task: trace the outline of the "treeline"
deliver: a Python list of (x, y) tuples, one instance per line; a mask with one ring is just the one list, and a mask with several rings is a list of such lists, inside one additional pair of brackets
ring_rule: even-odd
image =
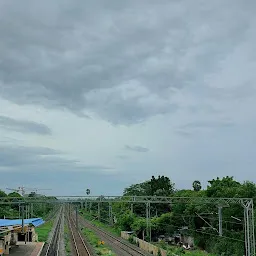
[[(0, 202), (4, 202), (6, 204), (0, 204), (0, 219), (6, 218), (7, 219), (14, 219), (21, 218), (21, 208), (20, 208), (18, 203), (13, 204), (14, 200), (16, 202), (20, 200), (22, 200), (22, 196), (18, 193), (14, 192), (7, 194), (3, 191), (0, 190)], [(24, 216), (26, 219), (26, 216), (33, 218), (36, 217), (41, 217), (43, 218), (47, 216), (53, 209), (54, 205), (50, 204), (42, 203), (34, 203), (32, 204), (28, 204), (28, 206), (24, 208), (26, 209), (28, 213), (25, 212)], [(39, 199), (37, 195), (33, 192), (26, 196), (30, 198), (35, 197)], [(53, 199), (52, 197), (40, 196), (40, 199)], [(1, 200), (1, 198), (6, 198), (5, 200)]]
[[(242, 206), (238, 204), (222, 205), (223, 232), (222, 237), (219, 236), (218, 229), (219, 222), (218, 213), (218, 202), (203, 204), (197, 198), (201, 197), (208, 198), (251, 198), (255, 199), (256, 195), (256, 185), (252, 182), (248, 181), (241, 183), (228, 176), (223, 178), (217, 178), (209, 181), (206, 189), (202, 189), (201, 182), (197, 180), (191, 183), (191, 189), (177, 190), (174, 183), (168, 177), (162, 176), (157, 177), (152, 176), (151, 180), (132, 185), (124, 190), (123, 196), (159, 196), (184, 197), (195, 198), (189, 202), (184, 203), (182, 200), (178, 200), (172, 205), (168, 203), (150, 203), (152, 240), (156, 240), (161, 235), (171, 236), (175, 234), (181, 234), (193, 237), (196, 245), (199, 248), (218, 255), (244, 255), (244, 229), (243, 222), (244, 210)], [(145, 204), (139, 203), (135, 203), (131, 210), (131, 203), (113, 203), (113, 212), (116, 220), (114, 225), (121, 230), (135, 231), (137, 236), (146, 240), (150, 240), (147, 236), (146, 209)], [(107, 220), (108, 218), (108, 211), (107, 204), (101, 208), (101, 218)]]

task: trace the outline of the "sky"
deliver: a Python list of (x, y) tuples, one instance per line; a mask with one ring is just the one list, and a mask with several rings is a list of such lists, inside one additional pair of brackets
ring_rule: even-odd
[(93, 195), (120, 195), (127, 186), (150, 179), (152, 175), (166, 175), (175, 183), (177, 189), (191, 188), (193, 180), (200, 180), (205, 188), (208, 180), (229, 175), (240, 181), (250, 180), (255, 182), (256, 126), (256, 2), (252, 0), (243, 1), (237, 0), (161, 0), (99, 1), (77, 0), (28, 0), (18, 1), (0, 0), (0, 161), (1, 189), (15, 188), (21, 185), (49, 190), (41, 193), (60, 195), (83, 195), (88, 187)]

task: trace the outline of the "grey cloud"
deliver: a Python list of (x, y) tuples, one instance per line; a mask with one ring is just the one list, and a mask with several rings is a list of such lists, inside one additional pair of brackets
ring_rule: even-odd
[(180, 128), (186, 130), (203, 128), (207, 129), (208, 128), (230, 128), (234, 126), (235, 124), (233, 122), (227, 121), (195, 121), (186, 124), (182, 126), (180, 126)]
[(139, 146), (135, 146), (125, 145), (125, 149), (131, 151), (143, 153), (145, 153), (149, 151), (149, 149), (144, 147)]
[(80, 115), (90, 111), (111, 122), (129, 124), (140, 122), (155, 115), (169, 113), (178, 109), (179, 105), (171, 102), (176, 92), (185, 88), (193, 88), (195, 94), (205, 88), (205, 77), (218, 71), (219, 63), (237, 47), (246, 35), (255, 46), (255, 38), (250, 17), (254, 17), (254, 1), (248, 0), (246, 5), (239, 1), (229, 0), (203, 3), (199, 0), (191, 2), (185, 1), (132, 1), (128, 4), (123, 1), (100, 2), (49, 0), (39, 2), (28, 0), (3, 4), (0, 9), (0, 31), (1, 35), (0, 52), (0, 90), (1, 96), (20, 104), (39, 104), (44, 106), (68, 109)]
[(109, 169), (113, 169), (112, 167), (97, 165), (87, 165), (78, 161), (74, 159), (68, 159), (64, 153), (50, 148), (38, 147), (11, 146), (2, 145), (0, 148), (0, 171), (16, 171), (20, 170), (37, 172), (42, 171), (46, 172), (49, 171), (101, 171)]
[(129, 157), (126, 155), (118, 155), (117, 158), (124, 160), (124, 159), (128, 159)]
[(20, 132), (31, 133), (35, 133), (43, 135), (51, 135), (51, 131), (50, 128), (43, 124), (38, 123), (25, 120), (21, 120), (15, 119), (8, 117), (4, 116), (0, 116), (0, 128), (4, 128), (8, 130), (12, 130)]
[(176, 130), (175, 133), (180, 136), (188, 138), (192, 137), (194, 134), (193, 133), (182, 130)]

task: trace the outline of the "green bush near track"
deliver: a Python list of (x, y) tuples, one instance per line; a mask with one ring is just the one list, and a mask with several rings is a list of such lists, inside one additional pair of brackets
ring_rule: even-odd
[[(167, 256), (172, 256), (176, 255), (177, 256), (181, 255), (196, 256), (217, 256), (214, 254), (210, 254), (206, 252), (198, 250), (190, 251), (185, 251), (181, 248), (177, 248), (176, 246), (169, 246), (166, 244), (164, 244), (166, 246), (162, 246), (163, 244), (164, 243), (153, 243), (160, 248), (167, 250)], [(101, 228), (115, 235), (120, 236), (120, 232), (122, 232), (118, 229), (113, 227), (111, 227), (99, 221), (94, 219), (90, 214), (83, 211), (82, 211), (84, 218), (90, 221), (96, 226)], [(95, 242), (96, 245), (98, 240), (93, 242)], [(88, 235), (85, 235), (88, 237), (89, 233)]]
[(102, 242), (95, 233), (91, 230), (87, 228), (84, 228), (82, 232), (83, 232), (83, 234), (89, 242), (94, 248), (97, 254), (98, 255), (109, 256), (113, 256), (117, 255), (115, 254), (111, 251), (109, 247), (104, 244), (104, 240), (102, 245), (101, 241)]
[(38, 235), (38, 241), (41, 242), (47, 242), (48, 237), (51, 230), (52, 230), (53, 224), (53, 220), (51, 220), (45, 223), (41, 226), (37, 228), (36, 227), (36, 232)]
[(71, 255), (71, 246), (70, 242), (69, 229), (67, 224), (65, 223), (64, 229), (64, 233), (65, 247), (66, 255), (69, 256)]
[(120, 229), (116, 227), (112, 227), (99, 221), (92, 217), (89, 213), (85, 211), (81, 211), (83, 217), (87, 220), (88, 220), (96, 226), (100, 228), (102, 228), (107, 231), (111, 233), (116, 236), (120, 236), (121, 232), (121, 229)]

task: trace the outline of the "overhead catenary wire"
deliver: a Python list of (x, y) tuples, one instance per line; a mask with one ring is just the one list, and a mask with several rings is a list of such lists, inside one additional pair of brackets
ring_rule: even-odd
[[(196, 229), (190, 228), (187, 229), (195, 232), (196, 232), (205, 234), (214, 236), (219, 237), (219, 235), (217, 234), (210, 233)], [(237, 241), (242, 242), (246, 242), (243, 240), (239, 239), (226, 236), (222, 236), (219, 238), (224, 238)], [(168, 226), (172, 227), (171, 226), (173, 227), (180, 228), (180, 226), (174, 225), (166, 225), (168, 228)]]
[[(198, 229), (194, 229), (190, 227), (189, 226), (189, 230), (199, 233), (200, 233), (212, 236), (219, 237), (219, 234), (207, 233), (209, 232), (202, 231)], [(235, 241), (242, 242), (244, 243), (245, 241), (240, 239), (234, 238), (227, 236), (223, 236), (222, 234), (221, 238), (226, 239), (232, 240)], [(165, 225), (166, 227), (170, 226), (168, 227), (175, 227), (179, 229), (180, 229), (180, 226), (174, 225)], [(185, 217), (198, 217), (199, 216), (193, 215), (186, 215)], [(242, 225), (242, 223), (236, 222), (232, 222), (233, 224), (237, 224)], [(216, 218), (211, 217), (211, 219), (213, 219), (217, 221), (218, 221), (218, 220), (217, 216)], [(223, 223), (229, 223), (229, 221), (223, 221)], [(177, 217), (183, 217), (185, 216), (181, 215), (179, 216)], [(229, 230), (223, 229), (227, 231)]]

